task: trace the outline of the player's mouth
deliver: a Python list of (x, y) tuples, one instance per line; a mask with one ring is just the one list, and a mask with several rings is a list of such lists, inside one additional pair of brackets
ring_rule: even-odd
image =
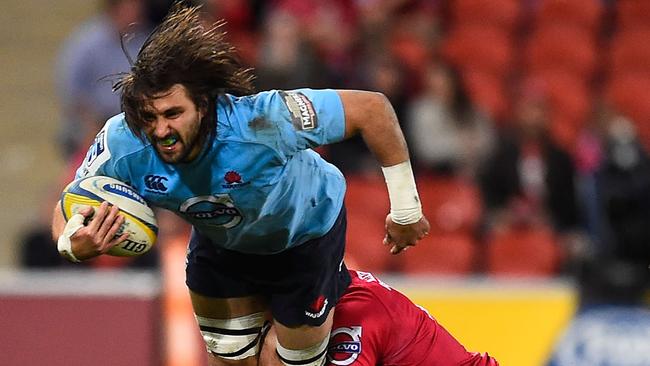
[(166, 152), (170, 152), (174, 151), (179, 143), (179, 139), (177, 135), (174, 134), (166, 137), (162, 139), (157, 139), (157, 144), (160, 150)]

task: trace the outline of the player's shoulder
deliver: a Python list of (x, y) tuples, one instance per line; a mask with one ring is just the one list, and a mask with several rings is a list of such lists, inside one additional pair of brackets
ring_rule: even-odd
[(347, 307), (354, 308), (356, 312), (362, 312), (369, 311), (363, 309), (371, 309), (372, 312), (386, 312), (386, 306), (385, 302), (390, 299), (393, 289), (370, 272), (350, 270), (351, 282), (340, 300), (340, 304)]
[(100, 134), (105, 134), (107, 147), (112, 151), (119, 155), (125, 155), (148, 148), (150, 144), (146, 138), (141, 138), (135, 135), (128, 125), (123, 113), (121, 113), (108, 119), (104, 127), (100, 132)]
[(146, 140), (141, 139), (134, 134), (129, 128), (123, 114), (118, 114), (108, 120), (104, 126), (97, 134), (88, 151), (78, 174), (82, 176), (90, 175), (94, 174), (102, 168), (102, 166), (105, 171), (107, 166), (114, 166), (116, 162), (127, 156), (147, 150), (150, 145)]
[(341, 300), (350, 304), (357, 308), (366, 306), (373, 309), (372, 311), (376, 313), (387, 314), (385, 315), (392, 318), (392, 314), (399, 313), (399, 311), (415, 307), (415, 305), (403, 294), (390, 286), (375, 275), (369, 272), (350, 270), (352, 281)]
[(328, 106), (335, 107), (340, 100), (336, 91), (329, 89), (316, 89), (302, 88), (293, 90), (267, 90), (244, 96), (235, 96), (227, 94), (218, 101), (218, 108), (222, 120), (238, 122), (253, 129), (262, 129), (270, 126), (274, 122), (284, 121), (291, 122), (297, 130), (307, 130), (316, 127), (315, 110), (318, 106), (327, 109)]
[(287, 112), (277, 101), (278, 90), (271, 90), (243, 96), (235, 96), (227, 94), (219, 98), (217, 102), (217, 140), (225, 142), (243, 142), (264, 145), (276, 150), (280, 149), (279, 144), (283, 141), (277, 137), (283, 137), (283, 125), (287, 118)]
[(394, 291), (391, 287), (380, 279), (375, 275), (373, 273), (369, 272), (354, 270), (349, 270), (350, 275), (352, 279), (352, 286), (359, 289), (364, 289), (375, 292), (379, 292)]

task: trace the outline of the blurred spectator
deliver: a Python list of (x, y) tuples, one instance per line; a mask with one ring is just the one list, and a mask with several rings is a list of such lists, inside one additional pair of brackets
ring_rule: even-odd
[(424, 89), (422, 93), (409, 102), (406, 114), (406, 120), (409, 145), (413, 154), (412, 158), (418, 168), (437, 173), (458, 173), (473, 177), (479, 164), (489, 151), (493, 142), (493, 133), (490, 122), (478, 113), (474, 108), (457, 71), (443, 64), (437, 63), (429, 66), (424, 76)]
[(487, 214), (486, 221), (488, 234), (492, 231), (502, 232), (521, 227), (540, 228), (551, 227), (558, 235), (559, 241), (572, 258), (580, 255), (585, 243), (579, 234), (579, 218), (574, 178), (576, 173), (571, 157), (551, 139), (548, 130), (548, 108), (546, 97), (534, 82), (527, 82), (515, 105), (513, 129), (502, 134), (495, 150), (484, 166), (479, 179)]
[(586, 265), (581, 277), (583, 305), (598, 303), (638, 304), (642, 303), (645, 291), (650, 287), (650, 244), (650, 189), (650, 157), (639, 141), (634, 123), (611, 108), (603, 108), (600, 113), (603, 154), (599, 167), (595, 170), (595, 194), (596, 212), (591, 215), (597, 222), (591, 226), (596, 228), (599, 241), (595, 258)]
[(85, 149), (95, 134), (107, 119), (121, 111), (118, 95), (113, 93), (110, 76), (130, 70), (130, 63), (122, 48), (122, 39), (126, 52), (130, 57), (135, 58), (149, 31), (145, 18), (143, 0), (104, 0), (102, 11), (84, 24), (69, 37), (60, 53), (57, 65), (57, 85), (62, 104), (63, 120), (60, 135), (60, 143), (65, 157), (69, 158), (81, 148)]
[(344, 87), (348, 77), (354, 69), (355, 61), (355, 53), (353, 47), (356, 35), (356, 2), (345, 0), (278, 0), (274, 7), (290, 14), (298, 21), (302, 39), (307, 41), (313, 49), (318, 59), (326, 66), (325, 75), (329, 87)]
[(274, 10), (267, 17), (259, 49), (259, 61), (256, 70), (258, 90), (277, 89), (293, 89), (302, 87), (321, 88), (326, 87), (326, 82), (324, 78), (324, 66), (319, 60), (310, 44), (305, 39), (298, 20), (291, 14), (282, 10)]
[[(359, 65), (358, 78), (358, 88), (383, 93), (390, 101), (395, 111), (398, 120), (402, 125), (404, 131), (408, 126), (403, 124), (404, 120), (403, 113), (405, 109), (406, 97), (404, 89), (403, 71), (395, 58), (388, 54), (383, 55), (371, 55), (364, 63)], [(352, 173), (372, 175), (379, 173), (379, 167), (359, 135), (334, 145), (331, 145), (328, 154), (328, 159), (345, 173)]]

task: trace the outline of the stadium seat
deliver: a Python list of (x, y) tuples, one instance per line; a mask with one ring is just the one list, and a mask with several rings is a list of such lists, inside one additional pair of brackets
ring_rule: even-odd
[(513, 227), (499, 232), (493, 232), (487, 242), (487, 268), (488, 274), (496, 276), (539, 276), (543, 277), (555, 275), (561, 262), (562, 252), (552, 231), (548, 228), (518, 227)]
[(502, 77), (487, 73), (478, 71), (466, 70), (463, 74), (463, 81), (469, 94), (470, 98), (477, 107), (497, 124), (508, 119), (507, 114), (510, 108), (510, 105), (505, 83)]
[(632, 120), (635, 124), (641, 140), (646, 147), (650, 149), (650, 99), (646, 96), (650, 88), (650, 73), (626, 73), (628, 74), (614, 75), (606, 87), (606, 96), (608, 101), (622, 113)]
[(483, 26), (463, 26), (454, 28), (444, 41), (442, 45), (442, 54), (449, 62), (464, 71), (467, 70), (478, 71), (496, 75), (505, 75), (510, 72), (513, 64), (513, 57), (512, 40), (507, 33), (495, 27)]
[(451, 10), (452, 24), (456, 26), (463, 25), (474, 25), (495, 27), (503, 30), (507, 32), (513, 31), (518, 25), (521, 13), (520, 5), (520, 1), (516, 0), (492, 0), (488, 1), (482, 0), (456, 0), (451, 2)]
[(398, 264), (391, 261), (391, 255), (388, 248), (382, 244), (385, 231), (385, 218), (389, 211), (389, 205), (386, 187), (382, 177), (348, 176), (347, 181), (346, 201), (348, 225), (347, 230), (346, 258), (347, 266), (375, 272), (383, 272), (395, 270), (391, 267)]
[(641, 72), (650, 73), (650, 44), (650, 21), (645, 28), (639, 28), (632, 30), (619, 32), (614, 36), (609, 53), (609, 74), (615, 74), (633, 72)]
[(474, 232), (482, 214), (482, 205), (478, 189), (473, 182), (458, 178), (422, 176), (417, 178), (418, 189), (422, 203), (423, 210), (431, 225), (431, 233), (469, 233)]
[(377, 272), (387, 272), (398, 271), (412, 265), (414, 270), (419, 270), (429, 266), (428, 271), (449, 273), (461, 271), (465, 272), (471, 270), (473, 262), (474, 245), (471, 235), (474, 231), (482, 213), (478, 189), (473, 183), (455, 178), (418, 177), (417, 182), (423, 209), (431, 224), (431, 234), (418, 244), (417, 248), (410, 251), (433, 259), (417, 258), (408, 260), (406, 256), (394, 256), (389, 253), (389, 248), (383, 245), (385, 218), (390, 209), (385, 184), (382, 177), (349, 176), (347, 180), (346, 202), (348, 217), (347, 246), (346, 260), (349, 266)]
[(476, 243), (469, 233), (444, 233), (432, 234), (423, 239), (413, 248), (411, 248), (400, 256), (402, 263), (402, 271), (406, 274), (432, 274), (455, 275), (465, 275), (469, 274), (473, 271), (476, 249)]
[(527, 70), (531, 72), (543, 72), (551, 70), (564, 70), (575, 75), (578, 75), (585, 80), (590, 80), (598, 66), (597, 52), (593, 35), (583, 30), (561, 26), (549, 26), (538, 29), (529, 39), (526, 49), (525, 62)]
[(650, 23), (650, 3), (646, 0), (618, 0), (615, 2), (616, 18), (616, 24), (618, 29), (624, 31), (647, 27)]
[(600, 26), (603, 13), (603, 6), (599, 0), (542, 0), (536, 15), (536, 25), (540, 27), (559, 24), (564, 25), (581, 28), (594, 34)]
[(541, 87), (548, 98), (550, 106), (550, 129), (555, 141), (570, 151), (572, 150), (577, 137), (580, 131), (585, 125), (591, 112), (592, 106), (592, 100), (590, 92), (587, 85), (583, 80), (568, 72), (555, 72), (547, 71), (542, 73), (533, 74), (526, 77), (527, 79), (539, 81)]

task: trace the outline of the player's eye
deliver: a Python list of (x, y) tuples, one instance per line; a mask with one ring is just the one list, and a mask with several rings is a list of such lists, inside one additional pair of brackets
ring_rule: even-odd
[(179, 117), (182, 113), (182, 111), (180, 110), (175, 110), (168, 112), (165, 114), (166, 118), (171, 119), (175, 119)]
[(155, 115), (151, 114), (144, 114), (143, 117), (144, 122), (148, 124), (155, 122), (156, 118), (155, 119)]

